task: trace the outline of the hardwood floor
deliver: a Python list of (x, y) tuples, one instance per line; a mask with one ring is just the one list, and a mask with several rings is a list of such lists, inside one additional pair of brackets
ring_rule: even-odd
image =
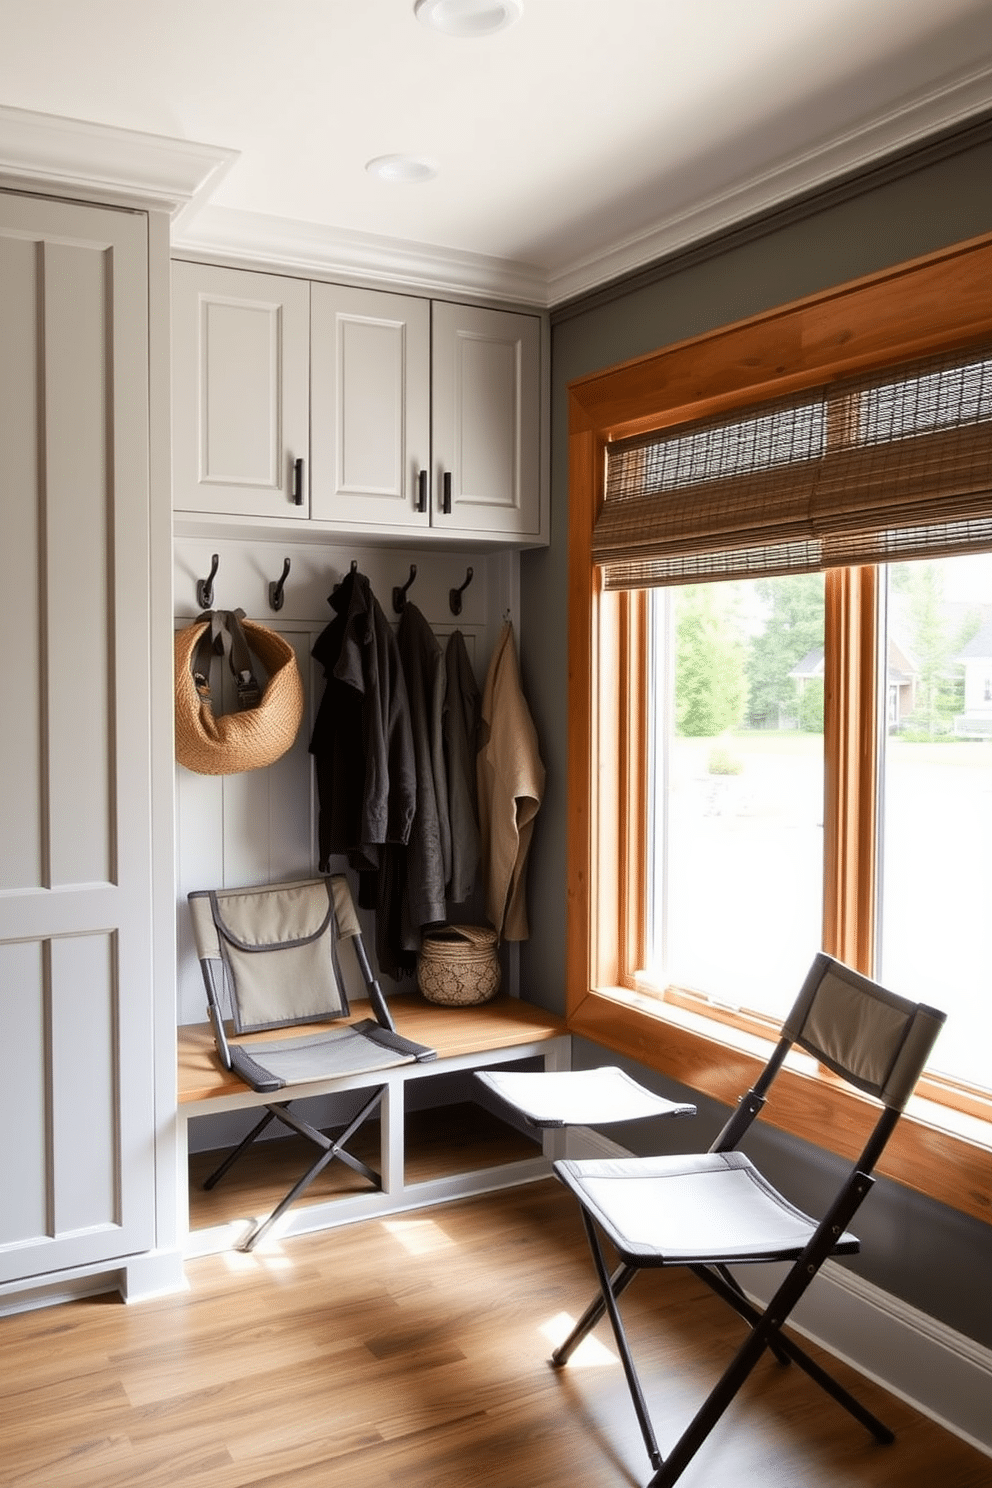
[[(564, 1371), (546, 1362), (566, 1316), (580, 1311), (593, 1288), (591, 1265), (574, 1202), (554, 1179), (419, 1212), (265, 1244), (253, 1255), (234, 1253), (190, 1261), (188, 1293), (127, 1307), (114, 1297), (94, 1298), (0, 1320), (0, 1484), (10, 1488), (351, 1488), (632, 1488), (651, 1476), (608, 1330), (601, 1328)], [(895, 1445), (883, 1449), (800, 1373), (766, 1360), (681, 1480), (689, 1488), (738, 1488), (752, 1481), (779, 1488), (990, 1488), (992, 1462), (840, 1364), (833, 1367), (898, 1432)], [(671, 1272), (642, 1275), (627, 1294), (625, 1310), (662, 1447), (677, 1434), (741, 1334), (734, 1318), (693, 1277)]]

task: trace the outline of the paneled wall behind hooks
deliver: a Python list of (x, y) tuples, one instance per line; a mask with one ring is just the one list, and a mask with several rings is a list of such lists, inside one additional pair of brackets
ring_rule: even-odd
[[(176, 766), (178, 1016), (181, 1023), (200, 1023), (205, 1018), (202, 979), (189, 936), (185, 897), (191, 889), (307, 876), (316, 871), (315, 797), (308, 741), (324, 683), (322, 669), (312, 656), (313, 647), (334, 613), (327, 602), (337, 584), (354, 569), (364, 574), (392, 624), (398, 620), (389, 608), (393, 587), (401, 589), (424, 615), (443, 650), (453, 630), (460, 629), (481, 687), (506, 614), (519, 618), (519, 556), (514, 550), (471, 548), (471, 582), (467, 582), (466, 548), (400, 547), (356, 542), (353, 533), (336, 542), (298, 540), (282, 532), (268, 537), (229, 536), (216, 532), (176, 534), (174, 549), (175, 620), (178, 627), (189, 624), (201, 610), (193, 607), (198, 585), (209, 571), (224, 570), (221, 602), (278, 631), (293, 645), (304, 686), (306, 710), (297, 741), (272, 767), (230, 776), (199, 776)], [(269, 591), (281, 583), (283, 604), (274, 614)], [(514, 957), (506, 968), (507, 988), (515, 986)], [(461, 613), (452, 612), (452, 591), (461, 603)], [(415, 588), (408, 587), (415, 569)]]

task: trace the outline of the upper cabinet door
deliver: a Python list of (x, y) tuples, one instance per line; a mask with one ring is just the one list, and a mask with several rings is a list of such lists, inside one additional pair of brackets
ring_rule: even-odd
[(177, 262), (173, 266), (173, 489), (175, 510), (287, 519), (308, 517), (309, 363), (309, 282), (254, 272)]
[(523, 538), (540, 536), (540, 321), (536, 316), (475, 308), (444, 302), (433, 303), (433, 524), (436, 528), (476, 535), (482, 532)]
[(311, 286), (312, 439), (312, 516), (346, 529), (369, 530), (428, 527), (430, 520), (429, 468), (430, 464), (430, 314), (427, 300), (390, 293), (315, 283)]

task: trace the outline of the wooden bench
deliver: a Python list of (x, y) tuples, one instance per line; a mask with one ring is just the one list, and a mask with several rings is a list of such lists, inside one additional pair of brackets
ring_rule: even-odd
[[(405, 1167), (405, 1085), (444, 1074), (493, 1066), (537, 1056), (548, 1070), (570, 1067), (570, 1038), (563, 1020), (521, 1000), (503, 996), (476, 1007), (443, 1007), (430, 1004), (415, 993), (390, 998), (390, 1008), (400, 1033), (437, 1050), (437, 1060), (292, 1087), (292, 1100), (384, 1085), (385, 1092), (380, 1110), (381, 1190), (347, 1194), (292, 1207), (281, 1220), (280, 1234), (301, 1233), (481, 1193), (547, 1176), (550, 1156), (556, 1155), (555, 1137), (546, 1138), (543, 1156), (419, 1182), (407, 1182)], [(190, 1121), (202, 1116), (266, 1105), (274, 1098), (254, 1091), (219, 1063), (209, 1024), (181, 1026), (178, 1032), (179, 1191), (182, 1203), (188, 1203), (187, 1171)], [(182, 1232), (188, 1236), (184, 1254), (194, 1256), (229, 1249), (240, 1241), (249, 1221), (190, 1232), (188, 1208), (179, 1218)], [(367, 1003), (352, 1002), (351, 1017), (356, 1021), (370, 1015)]]

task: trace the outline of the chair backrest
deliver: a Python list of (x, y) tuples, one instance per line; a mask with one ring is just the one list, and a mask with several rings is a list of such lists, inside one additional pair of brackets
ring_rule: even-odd
[(347, 881), (339, 876), (233, 889), (195, 891), (188, 896), (194, 935), (206, 987), (211, 1016), (215, 1023), (229, 1010), (235, 1031), (240, 1034), (347, 1017), (349, 1004), (337, 954), (338, 939), (360, 938), (360, 929)]
[(862, 1091), (877, 1097), (887, 1108), (902, 1111), (915, 1086), (947, 1015), (925, 1004), (914, 1003), (891, 992), (824, 953), (817, 954), (795, 1004), (783, 1026), (783, 1035)]
[(878, 1158), (923, 1069), (947, 1015), (929, 1006), (908, 1001), (822, 952), (816, 955), (795, 1003), (783, 1025), (781, 1037), (753, 1088), (745, 1095), (714, 1142), (710, 1151), (728, 1151), (736, 1148), (765, 1103), (770, 1086), (790, 1049), (796, 1044), (860, 1091), (876, 1097), (884, 1107), (858, 1163), (859, 1170), (869, 1171)]

